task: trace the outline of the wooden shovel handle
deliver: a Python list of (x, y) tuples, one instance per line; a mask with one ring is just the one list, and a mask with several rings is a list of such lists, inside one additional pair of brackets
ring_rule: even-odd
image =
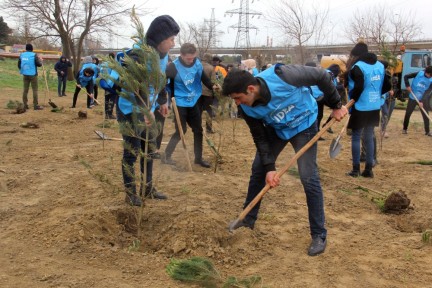
[(185, 154), (188, 164), (189, 171), (192, 172), (192, 167), (191, 163), (187, 149), (186, 142), (184, 134), (182, 127), (180, 118), (176, 103), (175, 97), (171, 97), (172, 105), (175, 115), (175, 117), (179, 132), (182, 143), (185, 153)]
[(423, 107), (420, 106), (420, 103), (418, 99), (415, 94), (412, 91), (410, 92), (411, 94), (412, 95), (419, 106), (419, 107), (423, 112), (423, 113), (430, 119), (428, 120), (432, 122), (432, 119), (431, 118)]
[[(297, 152), (281, 170), (276, 173), (280, 178), (311, 146), (315, 144), (318, 140), (336, 121), (333, 117), (310, 141)], [(246, 216), (270, 189), (270, 185), (266, 184), (265, 186), (255, 197), (244, 209), (241, 213), (236, 221), (242, 221)], [(344, 106), (348, 109), (354, 104), (355, 100), (351, 100)]]

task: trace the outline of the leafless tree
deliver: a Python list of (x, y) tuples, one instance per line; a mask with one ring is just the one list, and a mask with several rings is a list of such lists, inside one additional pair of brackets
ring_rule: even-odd
[(216, 32), (212, 31), (205, 22), (201, 23), (202, 24), (186, 23), (185, 25), (181, 23), (180, 26), (181, 27), (179, 35), (179, 44), (181, 45), (184, 43), (192, 43), (196, 45), (198, 52), (198, 57), (203, 57), (204, 53), (208, 52), (211, 47), (212, 43), (216, 41), (214, 38), (218, 36), (221, 32), (217, 31)]
[[(393, 14), (394, 10), (389, 10), (382, 6), (376, 6), (363, 11), (356, 10), (345, 29), (345, 36), (354, 43), (356, 43), (360, 40), (370, 44), (375, 44), (380, 49), (388, 49), (395, 53), (400, 46), (412, 40), (421, 33), (421, 29), (419, 25), (410, 14)], [(392, 43), (391, 47), (388, 46)]]
[(270, 13), (266, 17), (267, 20), (272, 23), (287, 37), (286, 41), (289, 42), (294, 43), (299, 57), (293, 62), (304, 64), (306, 60), (305, 53), (305, 45), (316, 40), (315, 43), (319, 42), (319, 39), (323, 37), (321, 28), (322, 28), (327, 20), (328, 8), (321, 8), (315, 3), (312, 5), (308, 5), (305, 1), (297, 0), (281, 0), (270, 8)]
[(30, 24), (31, 33), (34, 38), (46, 37), (51, 38), (60, 38), (63, 50), (63, 55), (73, 60), (75, 74), (78, 70), (81, 57), (83, 54), (83, 45), (86, 38), (92, 35), (107, 35), (114, 33), (114, 29), (122, 23), (122, 16), (130, 14), (131, 8), (124, 1), (118, 0), (5, 0), (5, 6), (11, 14), (20, 17), (27, 17)]

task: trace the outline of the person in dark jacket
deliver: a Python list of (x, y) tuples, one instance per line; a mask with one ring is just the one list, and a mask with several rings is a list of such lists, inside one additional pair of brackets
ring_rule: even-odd
[[(146, 179), (140, 178), (140, 188), (137, 192), (135, 170), (135, 163), (140, 156), (140, 166), (141, 176), (144, 172), (144, 159), (146, 135), (146, 128), (145, 117), (143, 112), (144, 104), (141, 100), (152, 102), (152, 107), (148, 107), (153, 114), (157, 109), (163, 118), (167, 115), (168, 111), (167, 99), (165, 91), (156, 91), (151, 95), (149, 100), (146, 95), (139, 95), (142, 97), (137, 97), (132, 93), (131, 98), (120, 97), (117, 106), (117, 117), (124, 142), (123, 156), (122, 161), (122, 169), (123, 179), (126, 195), (125, 202), (134, 206), (142, 206), (142, 197), (154, 199), (163, 200), (168, 198), (165, 194), (157, 190), (153, 182), (152, 174), (153, 168), (153, 162), (152, 157), (148, 157), (146, 167), (147, 170)], [(175, 38), (179, 32), (180, 28), (176, 21), (169, 15), (162, 15), (155, 18), (151, 23), (145, 36), (146, 43), (157, 51), (160, 57), (159, 70), (154, 72), (164, 73), (168, 62), (170, 49), (175, 46)], [(149, 155), (154, 154), (156, 144), (154, 139), (156, 135), (150, 135)], [(139, 63), (141, 61), (134, 51), (141, 48), (134, 45), (134, 49), (128, 54), (131, 58)], [(135, 132), (133, 136), (129, 131), (131, 128)], [(129, 127), (130, 129), (123, 129), (120, 127)], [(155, 121), (158, 121), (155, 115)]]
[(72, 67), (72, 63), (66, 57), (62, 55), (57, 63), (55, 64), (54, 69), (57, 73), (58, 79), (58, 95), (59, 97), (66, 96), (65, 92), (66, 88), (68, 71), (68, 68)]
[(78, 95), (82, 88), (85, 88), (87, 93), (87, 106), (89, 109), (90, 105), (90, 102), (93, 97), (93, 77), (95, 72), (93, 71), (95, 70), (90, 67), (84, 67), (77, 73), (76, 78), (76, 87), (73, 98), (73, 103), (71, 107), (72, 108), (76, 108), (76, 104)]
[[(410, 118), (414, 110), (417, 105), (417, 102), (412, 94), (414, 94), (419, 102), (420, 107), (423, 107), (423, 101), (422, 103), (423, 96), (432, 84), (432, 66), (428, 66), (422, 71), (417, 72), (408, 74), (404, 76), (404, 80), (406, 89), (409, 93), (409, 97), (407, 106), (404, 118), (402, 134), (407, 134), (408, 127)], [(428, 116), (420, 109), (424, 123), (425, 136), (432, 136), (432, 134), (430, 131), (430, 122)], [(409, 83), (409, 79), (412, 79), (413, 77), (412, 84)]]
[[(319, 131), (316, 123), (318, 113), (317, 102), (311, 94), (309, 87), (315, 85), (323, 92), (324, 103), (332, 109), (332, 116), (339, 122), (347, 113), (347, 109), (343, 104), (329, 73), (322, 69), (298, 65), (284, 65), (279, 63), (261, 72), (255, 77), (246, 71), (234, 70), (229, 73), (223, 82), (223, 94), (232, 98), (239, 107), (253, 137), (257, 150), (252, 166), (252, 173), (244, 206), (248, 205), (267, 184), (272, 188), (278, 186), (280, 182), (275, 163), (278, 156), (289, 142), (296, 152), (306, 145)], [(316, 160), (317, 156), (317, 146), (315, 142), (297, 161), (300, 177), (306, 196), (312, 241), (308, 249), (308, 255), (314, 256), (324, 252), (327, 241), (327, 232), (325, 225), (323, 194)], [(236, 224), (234, 229), (245, 227), (253, 229), (258, 216), (261, 200), (248, 214), (244, 219)]]
[[(372, 169), (374, 165), (374, 127), (379, 126), (380, 120), (381, 96), (390, 90), (391, 86), (389, 77), (386, 75), (384, 65), (378, 60), (376, 55), (368, 52), (368, 48), (367, 44), (360, 42), (355, 45), (350, 54), (347, 64), (346, 80), (345, 83), (348, 83), (349, 97), (356, 102), (350, 110), (351, 115), (348, 124), (348, 128), (352, 130), (352, 136), (351, 140), (352, 146), (352, 163), (353, 167), (351, 171), (347, 173), (348, 176), (355, 177), (361, 176), (366, 177), (373, 178), (374, 176)], [(362, 134), (363, 134), (366, 154), (366, 167), (360, 175), (360, 146)]]
[(23, 87), (24, 85), (23, 94), (23, 102), (25, 109), (29, 109), (28, 102), (28, 94), (30, 83), (32, 88), (33, 94), (33, 102), (34, 110), (42, 110), (43, 108), (38, 105), (38, 78), (37, 67), (42, 67), (42, 58), (33, 52), (33, 48), (32, 44), (26, 44), (26, 51), (21, 54), (18, 61), (18, 69), (20, 70), (20, 74), (23, 75)]

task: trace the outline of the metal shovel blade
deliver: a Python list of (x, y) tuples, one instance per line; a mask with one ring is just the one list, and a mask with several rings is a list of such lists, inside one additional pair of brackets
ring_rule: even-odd
[(101, 139), (106, 140), (110, 140), (110, 138), (105, 134), (101, 131), (94, 130), (95, 134), (97, 134)]
[(331, 144), (329, 148), (329, 152), (330, 158), (334, 158), (340, 153), (342, 146), (339, 140), (340, 140), (339, 136), (338, 138), (332, 140)]

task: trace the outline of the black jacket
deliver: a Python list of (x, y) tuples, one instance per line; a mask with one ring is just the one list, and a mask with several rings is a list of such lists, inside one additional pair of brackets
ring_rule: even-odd
[[(61, 56), (58, 62), (55, 64), (54, 69), (57, 73), (57, 74), (60, 78), (61, 76), (66, 77), (68, 72), (68, 68), (71, 67), (72, 67), (72, 63), (68, 60), (67, 60), (65, 56)], [(62, 71), (63, 73), (63, 74), (61, 73)], [(65, 61), (62, 61), (63, 60)]]

